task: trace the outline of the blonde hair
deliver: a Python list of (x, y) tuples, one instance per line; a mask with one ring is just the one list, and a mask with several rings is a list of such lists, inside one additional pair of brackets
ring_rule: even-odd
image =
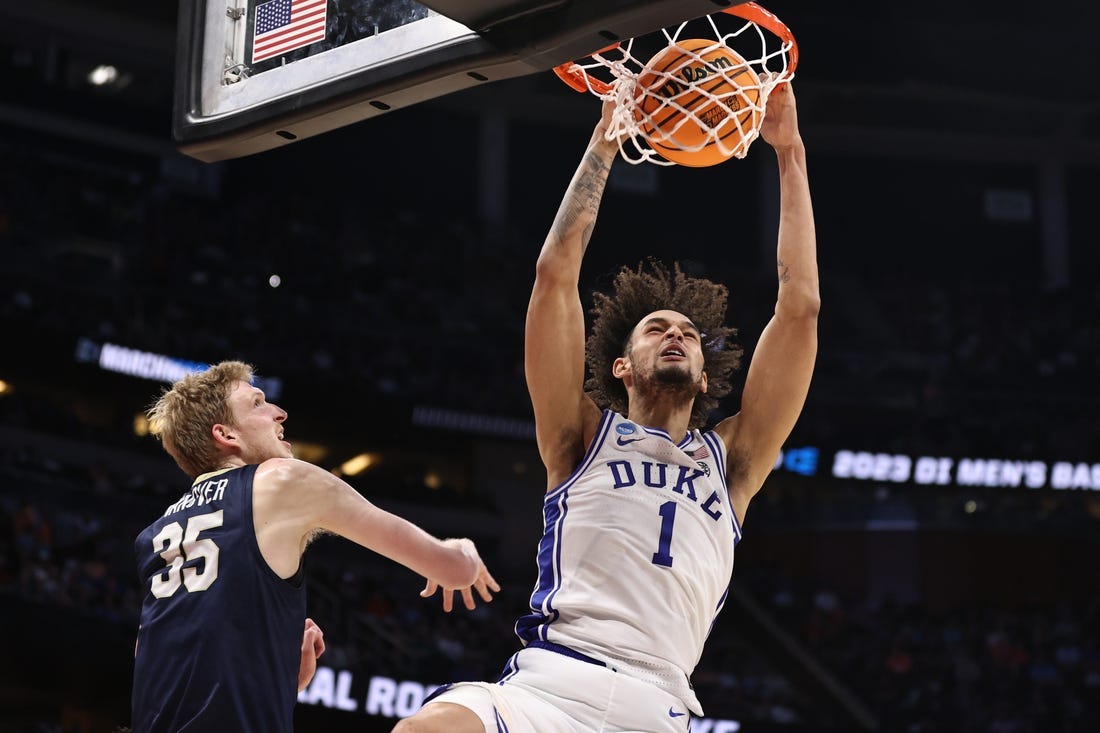
[(232, 422), (228, 398), (237, 381), (252, 383), (254, 369), (248, 364), (238, 361), (224, 361), (203, 371), (188, 374), (163, 392), (154, 405), (147, 411), (151, 432), (160, 439), (165, 449), (175, 460), (178, 466), (192, 478), (220, 467), (221, 458), (211, 433), (215, 424)]

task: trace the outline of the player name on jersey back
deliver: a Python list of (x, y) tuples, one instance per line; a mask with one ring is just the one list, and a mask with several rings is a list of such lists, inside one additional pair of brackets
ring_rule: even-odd
[(221, 477), (208, 479), (195, 484), (188, 493), (184, 494), (179, 500), (168, 507), (163, 516), (168, 516), (176, 512), (196, 506), (200, 506), (222, 500), (224, 496), (225, 489), (228, 484), (228, 478)]

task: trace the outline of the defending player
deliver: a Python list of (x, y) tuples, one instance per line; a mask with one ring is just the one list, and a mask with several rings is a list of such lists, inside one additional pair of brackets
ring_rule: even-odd
[(139, 573), (145, 588), (137, 645), (132, 706), (132, 726), (135, 733), (187, 732), (290, 733), (300, 676), (313, 674), (307, 663), (310, 645), (316, 653), (319, 631), (305, 623), (305, 593), (301, 557), (312, 538), (323, 531), (340, 535), (400, 563), (428, 579), (423, 596), (442, 586), (444, 611), (451, 611), (454, 591), (459, 590), (467, 607), (474, 608), (473, 589), (487, 602), (498, 588), (469, 539), (438, 540), (409, 522), (376, 507), (332, 473), (293, 458), (290, 443), (283, 439), (286, 414), (253, 385), (251, 366), (231, 360), (185, 377), (164, 393), (150, 412), (152, 427), (182, 470), (194, 480), (190, 489), (136, 538)]

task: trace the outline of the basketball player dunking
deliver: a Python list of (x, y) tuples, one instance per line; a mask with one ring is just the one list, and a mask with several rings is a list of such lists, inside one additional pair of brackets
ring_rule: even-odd
[(781, 202), (778, 247), (778, 298), (773, 317), (761, 335), (745, 380), (740, 412), (703, 434), (698, 429), (717, 400), (730, 391), (729, 378), (741, 358), (725, 320), (727, 288), (657, 264), (619, 271), (613, 296), (597, 295), (586, 357), (591, 378), (585, 386), (585, 324), (578, 288), (580, 270), (617, 145), (603, 137), (612, 111), (607, 107), (567, 191), (539, 257), (526, 323), (526, 374), (535, 414), (538, 447), (547, 470), (549, 488), (544, 501), (544, 534), (537, 552), (539, 573), (529, 612), (515, 627), (525, 647), (509, 660), (498, 683), (466, 682), (444, 687), (414, 716), (399, 723), (395, 731), (453, 733), (634, 731), (683, 733), (702, 710), (689, 682), (712, 624), (725, 599), (732, 571), (734, 551), (749, 502), (767, 477), (805, 402), (816, 354), (819, 301), (815, 235), (803, 144), (798, 129), (795, 100), (788, 84), (772, 91), (760, 134), (778, 156)]

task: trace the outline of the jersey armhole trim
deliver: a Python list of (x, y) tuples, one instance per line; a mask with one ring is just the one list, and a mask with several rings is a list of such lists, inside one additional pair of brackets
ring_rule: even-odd
[(287, 578), (283, 578), (273, 569), (264, 556), (259, 546), (255, 523), (254, 506), (255, 480), (258, 464), (251, 464), (242, 468), (246, 471), (250, 471), (251, 475), (246, 477), (242, 475), (248, 486), (248, 498), (247, 515), (250, 528), (250, 534), (249, 544), (259, 564), (263, 567), (265, 575), (291, 590), (296, 591), (302, 589), (304, 578), (304, 563), (303, 554), (300, 553), (298, 566), (294, 573)]
[[(729, 489), (726, 474), (727, 453), (724, 442), (716, 432), (709, 431), (701, 436), (714, 453), (722, 485), (726, 487), (728, 501), (729, 498)], [(742, 539), (742, 533), (740, 522), (730, 501), (729, 509), (735, 535), (735, 545)]]
[(554, 496), (569, 487), (590, 465), (600, 450), (616, 413), (605, 408), (595, 436), (581, 461), (571, 474), (560, 484), (547, 492), (547, 497)]

